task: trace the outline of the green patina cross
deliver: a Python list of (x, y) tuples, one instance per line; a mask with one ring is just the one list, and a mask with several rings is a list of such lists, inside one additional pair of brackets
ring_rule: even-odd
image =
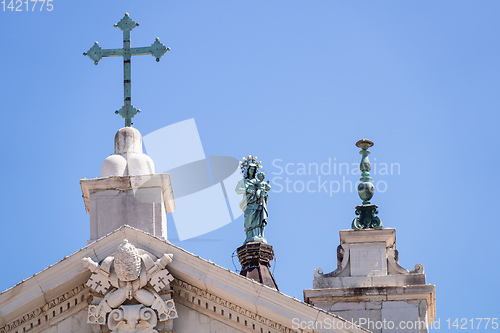
[(115, 112), (125, 118), (125, 126), (128, 127), (132, 125), (131, 118), (137, 113), (141, 111), (134, 108), (131, 102), (131, 55), (139, 55), (150, 54), (154, 56), (158, 62), (165, 52), (170, 51), (170, 49), (164, 46), (157, 37), (152, 46), (132, 48), (130, 46), (130, 31), (139, 24), (130, 19), (128, 13), (125, 13), (124, 17), (116, 24), (113, 26), (120, 28), (123, 32), (123, 48), (119, 49), (102, 49), (97, 42), (83, 55), (93, 59), (96, 66), (103, 57), (123, 56), (124, 62), (124, 104), (122, 108)]

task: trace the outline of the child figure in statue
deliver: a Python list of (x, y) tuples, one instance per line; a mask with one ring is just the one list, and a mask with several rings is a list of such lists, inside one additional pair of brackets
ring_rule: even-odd
[(259, 203), (259, 205), (266, 207), (267, 200), (268, 194), (267, 192), (269, 191), (271, 187), (268, 183), (264, 181), (265, 177), (265, 173), (260, 171), (257, 175), (257, 179), (254, 186), (255, 186), (255, 193), (256, 199)]

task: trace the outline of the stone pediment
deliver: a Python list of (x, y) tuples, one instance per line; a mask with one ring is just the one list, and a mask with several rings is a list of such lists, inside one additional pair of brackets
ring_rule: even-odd
[[(168, 242), (127, 226), (124, 226), (112, 233), (90, 244), (39, 273), (0, 294), (0, 333), (43, 332), (101, 332), (105, 326), (89, 325), (89, 308), (98, 304), (107, 293), (95, 295), (96, 286), (88, 282), (93, 273), (82, 264), (82, 258), (90, 258), (94, 262), (106, 267), (105, 261), (117, 251), (117, 247), (126, 239), (140, 250), (141, 255), (148, 253), (150, 258), (160, 260), (164, 254), (172, 255), (172, 261), (157, 269), (153, 267), (154, 260), (149, 263), (148, 273), (153, 277), (165, 268), (173, 277), (168, 291), (172, 296), (172, 300), (175, 304), (177, 317), (168, 318), (177, 333), (198, 331), (203, 332), (329, 332), (333, 331), (322, 326), (327, 323), (337, 328), (335, 332), (366, 332), (366, 330), (350, 327), (349, 323), (339, 317), (292, 298), (198, 257)], [(148, 296), (152, 301), (148, 306), (158, 313), (154, 304), (158, 304), (155, 293), (164, 298), (167, 290), (156, 289), (144, 279), (142, 285), (134, 290), (144, 289), (154, 296), (142, 294), (146, 300)], [(119, 303), (107, 302), (114, 306), (110, 311), (117, 309), (125, 313), (139, 312), (139, 308), (134, 308), (135, 300), (131, 297)], [(134, 283), (132, 278), (119, 277), (124, 281), (130, 280), (130, 287)], [(167, 332), (162, 330), (156, 331), (152, 324), (150, 332)], [(139, 272), (138, 281), (141, 273), (148, 280), (147, 274)]]

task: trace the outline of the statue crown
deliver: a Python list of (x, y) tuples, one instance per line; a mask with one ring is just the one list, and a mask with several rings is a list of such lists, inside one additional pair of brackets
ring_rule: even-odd
[(240, 163), (239, 168), (241, 169), (241, 173), (244, 175), (245, 179), (249, 168), (251, 167), (255, 167), (257, 169), (262, 168), (261, 163), (261, 161), (257, 161), (257, 156), (254, 156), (250, 155), (247, 157), (242, 157), (243, 161), (238, 162)]

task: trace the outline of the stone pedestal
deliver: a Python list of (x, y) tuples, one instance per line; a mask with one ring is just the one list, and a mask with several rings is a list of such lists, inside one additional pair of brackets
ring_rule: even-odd
[[(423, 266), (419, 264), (415, 265), (415, 269), (411, 271), (401, 267), (398, 263), (398, 254), (395, 243), (395, 229), (340, 230), (341, 243), (337, 249), (337, 269), (325, 275), (320, 267), (314, 271), (313, 289), (304, 290), (304, 298), (305, 302), (338, 315), (347, 320), (353, 320), (373, 332), (381, 333), (398, 332), (427, 332), (427, 327), (435, 317), (435, 286), (426, 284)], [(403, 330), (399, 325), (407, 325)]]
[(249, 242), (238, 248), (237, 252), (240, 263), (242, 267), (240, 274), (241, 275), (254, 280), (271, 288), (278, 290), (278, 287), (270, 271), (270, 262), (274, 257), (273, 247), (271, 245), (259, 242)]
[(80, 180), (86, 210), (90, 217), (90, 243), (110, 233), (124, 225), (128, 225), (167, 240), (166, 213), (172, 212), (175, 206), (169, 174), (155, 174), (154, 162), (142, 150), (142, 136), (137, 129), (130, 127), (123, 127), (116, 133), (114, 141), (114, 153), (104, 160), (101, 170), (101, 178)]
[(128, 225), (167, 240), (166, 213), (172, 212), (175, 207), (169, 174), (155, 174), (151, 175), (113, 177), (99, 178), (80, 181), (86, 210), (90, 217), (90, 243), (110, 233), (124, 225)]

